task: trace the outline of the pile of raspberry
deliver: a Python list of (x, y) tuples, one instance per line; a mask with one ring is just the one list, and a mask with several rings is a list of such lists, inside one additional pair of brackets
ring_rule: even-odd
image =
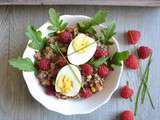
[[(107, 77), (109, 72), (109, 68), (108, 68), (106, 63), (105, 63), (101, 65), (97, 68), (95, 69), (91, 64), (87, 63), (88, 64), (84, 64), (80, 66), (82, 75), (86, 77), (87, 78), (92, 77), (93, 74), (98, 74), (99, 77), (103, 79), (103, 78)], [(102, 86), (91, 87), (88, 85), (84, 87), (80, 92), (80, 96), (84, 98), (89, 98), (87, 97), (93, 96), (91, 95), (97, 91), (101, 91), (103, 89)], [(108, 56), (108, 51), (99, 47), (98, 47), (95, 53), (94, 58), (95, 59), (99, 59), (99, 58)]]

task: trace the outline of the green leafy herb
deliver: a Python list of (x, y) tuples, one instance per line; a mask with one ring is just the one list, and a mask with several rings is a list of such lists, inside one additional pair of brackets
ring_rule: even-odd
[(35, 27), (31, 25), (30, 24), (27, 28), (27, 30), (25, 34), (31, 41), (29, 44), (30, 47), (34, 49), (39, 50), (43, 48), (45, 46), (46, 42), (46, 38), (42, 38), (42, 35), (40, 31), (37, 31)]
[(85, 21), (82, 21), (77, 23), (78, 31), (84, 33), (96, 33), (96, 32), (93, 27), (102, 23), (106, 21), (105, 20), (108, 14), (109, 13), (103, 10), (100, 10), (96, 13), (97, 14), (90, 19)]
[(124, 60), (128, 58), (129, 52), (127, 51), (124, 51), (120, 52), (116, 52), (113, 56), (111, 60), (111, 62), (112, 64), (121, 66), (121, 62)]
[(142, 95), (142, 104), (143, 104), (145, 99), (146, 91), (147, 90), (146, 85), (148, 86), (149, 75), (150, 71), (150, 66), (152, 59), (151, 60), (152, 55), (151, 54), (147, 65), (146, 72), (144, 79), (145, 85), (143, 86)]
[(116, 25), (115, 22), (112, 22), (109, 26), (101, 31), (101, 35), (99, 37), (101, 43), (107, 45), (112, 45), (113, 44), (112, 39), (112, 37), (116, 34), (115, 29), (116, 29)]
[[(148, 88), (148, 83), (147, 85), (149, 75), (149, 71), (151, 62), (151, 55), (148, 61), (147, 65), (145, 69), (145, 71), (143, 75), (142, 80), (138, 89), (138, 91), (136, 96), (136, 100), (134, 113), (135, 117), (137, 115), (139, 100), (139, 98), (141, 94), (140, 94), (142, 90), (142, 105), (144, 102), (146, 91), (149, 98), (152, 108), (155, 109), (155, 107), (152, 100), (149, 89)], [(143, 91), (142, 89), (143, 87)]]
[(30, 59), (29, 58), (25, 58), (17, 57), (19, 58), (14, 58), (9, 60), (9, 64), (15, 68), (18, 68), (19, 70), (31, 72), (29, 71), (35, 71), (36, 69), (34, 66), (34, 65)]
[(96, 14), (96, 15), (91, 18), (92, 27), (93, 26), (98, 25), (104, 22), (105, 22), (106, 18), (108, 14), (108, 12), (104, 10), (99, 10)]
[(121, 52), (116, 52), (113, 56), (108, 59), (108, 66), (110, 70), (113, 70), (112, 64), (113, 65), (121, 66), (122, 65), (121, 62), (126, 59), (128, 58), (129, 52), (127, 51), (123, 51)]
[(90, 65), (91, 64), (95, 67), (97, 68), (98, 67), (107, 61), (108, 57), (100, 57), (102, 58), (96, 59), (92, 61), (91, 61)]
[(50, 8), (49, 11), (49, 17), (51, 25), (51, 26), (48, 27), (49, 30), (52, 30), (52, 33), (56, 33), (60, 31), (64, 30), (68, 23), (62, 21), (64, 20), (61, 20), (59, 14), (52, 8)]
[(53, 52), (58, 53), (59, 53), (58, 45), (56, 43), (55, 45), (51, 44), (50, 45), (51, 49), (52, 47)]

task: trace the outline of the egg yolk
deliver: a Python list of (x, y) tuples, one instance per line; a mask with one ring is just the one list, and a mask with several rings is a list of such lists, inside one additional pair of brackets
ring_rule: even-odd
[(73, 83), (71, 79), (66, 75), (61, 75), (58, 80), (58, 81), (57, 85), (60, 90), (61, 93), (66, 93), (70, 92), (73, 88)]
[(74, 40), (72, 45), (74, 49), (77, 53), (83, 53), (87, 50), (90, 43), (90, 39), (89, 41), (88, 36), (82, 36), (78, 37), (78, 35)]

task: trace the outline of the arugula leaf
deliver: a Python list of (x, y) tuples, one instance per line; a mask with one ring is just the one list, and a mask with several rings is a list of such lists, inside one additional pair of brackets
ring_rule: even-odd
[(14, 58), (9, 60), (9, 64), (15, 68), (18, 68), (19, 70), (31, 72), (32, 71), (36, 71), (36, 68), (35, 68), (33, 63), (32, 62), (29, 58), (25, 58), (17, 57), (19, 58)]
[(124, 51), (120, 52), (116, 52), (113, 56), (108, 59), (108, 68), (109, 66), (110, 70), (113, 70), (112, 64), (113, 65), (121, 66), (122, 65), (121, 62), (126, 59), (128, 58), (129, 52), (127, 51)]
[(108, 14), (109, 13), (103, 10), (100, 10), (96, 13), (97, 14), (90, 19), (85, 21), (78, 22), (77, 25), (78, 31), (84, 33), (94, 33), (92, 32), (96, 33), (96, 32), (93, 27), (102, 23), (106, 21), (105, 20)]
[(51, 25), (51, 26), (48, 27), (49, 30), (52, 30), (53, 33), (56, 33), (65, 29), (65, 27), (69, 24), (65, 22), (62, 21), (64, 20), (61, 20), (59, 14), (52, 8), (50, 8), (49, 11), (49, 17)]
[(108, 60), (108, 57), (101, 57), (101, 58), (91, 61), (90, 65), (91, 63), (93, 66), (97, 68)]
[(101, 43), (106, 45), (110, 45), (114, 43), (111, 41), (113, 36), (116, 34), (115, 29), (116, 29), (116, 25), (115, 22), (112, 22), (107, 28), (103, 29), (101, 33), (102, 33), (99, 38)]
[(40, 31), (37, 31), (35, 27), (31, 25), (30, 24), (27, 28), (27, 32), (26, 30), (25, 34), (31, 41), (28, 46), (29, 46), (34, 49), (38, 50), (42, 49), (45, 45), (47, 40), (45, 39), (47, 38), (42, 38), (42, 35)]

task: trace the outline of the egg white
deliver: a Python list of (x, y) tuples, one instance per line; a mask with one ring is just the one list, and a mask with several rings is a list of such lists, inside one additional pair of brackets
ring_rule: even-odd
[[(62, 93), (63, 95), (70, 96), (74, 96), (78, 94), (80, 90), (82, 81), (80, 70), (75, 66), (70, 64), (65, 66), (59, 71), (59, 72), (56, 78), (55, 87), (56, 92), (61, 92), (61, 91), (58, 87), (58, 80), (61, 75), (66, 75), (70, 78), (71, 78), (73, 85), (73, 87), (71, 91), (67, 93)], [(70, 68), (71, 66), (72, 70)], [(72, 71), (73, 69), (74, 73)], [(76, 73), (76, 77), (75, 75)], [(78, 80), (77, 78), (78, 76)]]
[[(67, 51), (67, 55), (69, 62), (75, 65), (80, 65), (85, 63), (89, 61), (93, 56), (96, 50), (97, 46), (97, 44), (94, 39), (88, 36), (87, 37), (91, 44), (92, 43), (94, 44), (89, 45), (84, 53), (80, 53), (76, 52), (75, 51), (72, 44), (73, 44), (73, 42), (75, 39), (71, 41), (70, 45), (69, 46)], [(81, 35), (86, 36), (85, 34), (81, 33), (77, 36), (78, 38), (80, 34), (80, 36), (83, 36)]]

